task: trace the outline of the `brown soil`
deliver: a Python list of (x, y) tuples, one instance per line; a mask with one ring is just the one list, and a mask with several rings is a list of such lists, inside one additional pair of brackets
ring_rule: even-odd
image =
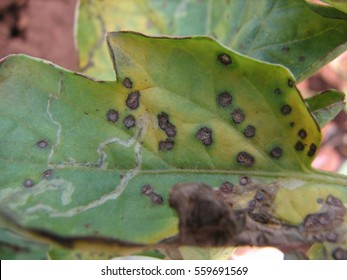
[(59, 65), (74, 71), (77, 66), (77, 58), (74, 43), (73, 31), (74, 15), (76, 0), (1, 0), (0, 9), (0, 58), (12, 54), (21, 53), (49, 60)]

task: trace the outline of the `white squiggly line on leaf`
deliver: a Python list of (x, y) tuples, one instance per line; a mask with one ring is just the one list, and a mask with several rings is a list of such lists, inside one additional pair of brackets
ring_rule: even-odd
[(135, 177), (139, 172), (141, 168), (142, 160), (142, 142), (146, 134), (149, 121), (149, 116), (143, 115), (139, 121), (138, 127), (138, 131), (136, 135), (130, 139), (126, 141), (119, 139), (115, 137), (107, 140), (101, 143), (98, 148), (99, 155), (105, 154), (105, 160), (106, 155), (103, 151), (104, 147), (111, 144), (118, 144), (127, 147), (134, 145), (135, 159), (135, 167), (124, 174), (120, 182), (113, 191), (109, 193), (104, 195), (98, 199), (91, 202), (89, 204), (72, 208), (64, 212), (61, 212), (48, 205), (40, 204), (30, 208), (26, 209), (25, 214), (33, 214), (40, 211), (44, 211), (48, 213), (53, 217), (69, 217), (73, 216), (77, 214), (99, 206), (104, 204), (110, 200), (114, 200), (118, 198), (123, 192), (131, 179)]

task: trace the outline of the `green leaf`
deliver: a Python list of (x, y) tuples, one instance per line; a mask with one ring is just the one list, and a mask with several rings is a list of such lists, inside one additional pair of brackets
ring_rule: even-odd
[[(9, 56), (0, 63), (0, 133), (1, 137), (0, 160), (0, 215), (3, 224), (36, 238), (43, 239), (75, 251), (99, 251), (128, 254), (154, 246), (165, 246), (178, 232), (178, 220), (182, 218), (169, 205), (170, 192), (175, 184), (183, 182), (203, 182), (217, 189), (227, 181), (236, 186), (230, 203), (235, 211), (247, 210), (259, 191), (266, 193), (266, 206), (258, 203), (265, 216), (277, 221), (276, 225), (253, 221), (245, 223), (262, 230), (245, 231), (251, 245), (264, 244), (264, 238), (255, 238), (254, 234), (264, 232), (280, 234), (278, 238), (266, 238), (266, 242), (276, 246), (293, 243), (291, 236), (298, 242), (312, 242), (315, 236), (311, 228), (306, 229), (304, 219), (327, 208), (328, 224), (319, 227), (319, 232), (324, 234), (337, 228), (342, 241), (347, 227), (340, 221), (344, 214), (340, 204), (331, 210), (329, 200), (347, 203), (347, 178), (313, 171), (310, 166), (321, 140), (320, 129), (302, 99), (294, 84), (293, 77), (284, 67), (260, 62), (231, 51), (209, 37), (175, 38), (158, 37), (154, 38), (131, 32), (109, 33), (108, 40), (117, 76), (117, 82), (96, 81), (40, 60), (21, 55)], [(289, 224), (293, 229), (286, 233)]]
[(209, 35), (217, 39), (226, 46), (241, 53), (263, 61), (281, 64), (291, 70), (298, 82), (302, 81), (324, 65), (332, 60), (347, 49), (347, 21), (337, 9), (308, 4), (303, 0), (266, 0), (262, 1), (244, 0), (222, 1), (212, 2), (208, 0), (194, 0), (182, 1), (178, 0), (162, 1), (149, 0), (129, 1), (124, 0), (114, 1), (109, 0), (101, 1), (81, 0), (78, 8), (77, 27), (77, 43), (79, 51), (79, 61), (80, 69), (89, 75), (103, 79), (113, 80), (114, 76), (108, 57), (107, 47), (104, 43), (104, 37), (107, 31), (131, 30), (154, 35), (172, 35), (177, 36), (200, 35)]
[(305, 101), (310, 109), (310, 110), (315, 117), (321, 128), (325, 126), (329, 122), (335, 118), (337, 114), (343, 110), (345, 106), (345, 96), (343, 92), (332, 90), (328, 90), (307, 99)]
[(347, 2), (344, 0), (325, 0), (323, 1), (331, 5), (337, 9), (343, 11), (345, 13), (347, 13)]
[(7, 260), (20, 259), (24, 260), (35, 259), (47, 259), (48, 245), (38, 243), (18, 235), (14, 233), (4, 229), (0, 229), (0, 260)]

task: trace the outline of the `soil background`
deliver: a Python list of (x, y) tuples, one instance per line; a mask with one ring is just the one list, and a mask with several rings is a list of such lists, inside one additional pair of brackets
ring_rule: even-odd
[(10, 54), (21, 53), (45, 59), (71, 70), (76, 70), (77, 64), (77, 58), (74, 43), (74, 29), (73, 31), (75, 7), (77, 0), (0, 0), (0, 58)]
[[(74, 42), (74, 17), (77, 0), (0, 0), (0, 59), (10, 54), (21, 53), (41, 58), (52, 62), (68, 69), (77, 71), (77, 59), (76, 50)], [(323, 129), (323, 144), (313, 165), (317, 168), (329, 171), (338, 171), (347, 174), (347, 164), (344, 164), (347, 157), (347, 115), (345, 111), (339, 114), (337, 118)], [(333, 88), (347, 92), (347, 52), (322, 69), (312, 77), (300, 84), (299, 87), (305, 98), (311, 95), (314, 92), (318, 92)]]

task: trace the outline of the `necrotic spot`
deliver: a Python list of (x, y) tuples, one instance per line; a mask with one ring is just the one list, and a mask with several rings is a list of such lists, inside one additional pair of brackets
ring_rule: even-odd
[(229, 105), (231, 105), (232, 101), (232, 97), (228, 92), (224, 92), (220, 94), (217, 99), (219, 105), (223, 107), (225, 107)]
[(162, 196), (158, 194), (153, 192), (151, 195), (151, 201), (155, 204), (162, 204), (163, 202), (163, 198)]
[(290, 127), (294, 127), (295, 126), (295, 122), (291, 122), (289, 123)]
[(326, 200), (326, 202), (327, 204), (335, 207), (340, 207), (338, 208), (344, 207), (344, 205), (341, 200), (331, 195), (329, 195)]
[(159, 127), (163, 130), (165, 130), (168, 122), (169, 122), (169, 116), (165, 113), (163, 112), (157, 115), (158, 123)]
[(274, 93), (278, 95), (282, 93), (281, 89), (280, 88), (276, 88), (274, 91)]
[(240, 109), (236, 109), (231, 113), (231, 117), (233, 121), (235, 124), (239, 124), (244, 121), (245, 117), (245, 116), (244, 112)]
[(225, 193), (231, 193), (233, 189), (233, 184), (227, 181), (226, 181), (220, 186), (220, 190)]
[(347, 250), (342, 249), (344, 248), (339, 247), (335, 249), (332, 253), (332, 257), (336, 260), (347, 260)]
[(140, 95), (139, 91), (135, 91), (131, 93), (130, 93), (127, 98), (126, 100), (126, 104), (129, 109), (133, 110), (138, 108), (139, 106), (139, 101)]
[(135, 127), (136, 125), (136, 119), (131, 115), (129, 115), (125, 117), (123, 121), (124, 126), (129, 129), (130, 128)]
[(54, 170), (52, 169), (48, 169), (47, 171), (46, 169), (43, 173), (42, 177), (46, 179), (50, 178), (53, 174), (54, 172)]
[(220, 54), (219, 56), (218, 54), (218, 59), (222, 64), (227, 65), (231, 64), (232, 62), (232, 60), (230, 56), (226, 54)]
[(298, 132), (298, 136), (302, 139), (305, 139), (307, 137), (307, 133), (304, 129), (300, 129)]
[(164, 151), (168, 151), (173, 149), (175, 143), (174, 142), (171, 138), (168, 138), (164, 141), (160, 141), (159, 144), (159, 150)]
[(315, 234), (313, 237), (315, 241), (321, 242), (325, 241), (326, 238), (324, 234), (322, 233), (317, 233), (319, 234)]
[(237, 162), (244, 166), (245, 166), (249, 167), (254, 165), (255, 161), (255, 158), (250, 154), (246, 152), (242, 151), (243, 152), (238, 153), (237, 158)]
[(254, 136), (256, 132), (256, 128), (254, 126), (250, 125), (249, 125), (245, 128), (244, 135), (248, 138), (254, 137)]
[(281, 51), (285, 53), (288, 53), (290, 50), (290, 48), (286, 46), (284, 47), (282, 47)]
[(143, 194), (149, 196), (153, 193), (153, 187), (151, 185), (147, 184), (143, 186), (142, 185), (141, 192)]
[(245, 186), (251, 182), (251, 181), (250, 177), (246, 176), (241, 176), (239, 181), (240, 185)]
[(289, 115), (291, 113), (292, 109), (290, 105), (286, 104), (287, 105), (283, 105), (281, 108), (281, 113), (284, 115)]
[(311, 214), (311, 215), (306, 216), (303, 225), (304, 223), (304, 228), (308, 229), (313, 227), (316, 226), (317, 222), (317, 219), (315, 214)]
[(307, 215), (304, 221), (304, 227), (307, 229), (320, 225), (324, 226), (329, 224), (331, 221), (329, 214), (325, 212), (322, 213), (314, 214)]
[(313, 156), (315, 153), (317, 149), (317, 146), (316, 145), (312, 143), (310, 146), (309, 150), (307, 154), (309, 155), (307, 156)]
[(165, 133), (168, 135), (166, 136), (173, 137), (176, 135), (176, 128), (172, 123), (168, 122), (165, 129)]
[(282, 148), (278, 147), (274, 147), (271, 151), (270, 153), (273, 158), (278, 159), (282, 156), (283, 152)]
[(321, 214), (317, 214), (317, 219), (318, 223), (322, 225), (326, 225), (330, 223), (330, 217), (328, 213), (319, 213)]
[(124, 87), (125, 87), (129, 89), (133, 88), (132, 87), (132, 81), (128, 78), (124, 78), (123, 83)]
[(295, 84), (295, 83), (292, 79), (288, 79), (288, 85), (289, 87), (293, 87)]
[(119, 115), (118, 111), (114, 110), (115, 109), (111, 109), (107, 112), (106, 117), (107, 115), (107, 120), (111, 122), (115, 122), (118, 121), (119, 117)]
[(47, 147), (48, 146), (48, 142), (45, 140), (41, 140), (37, 142), (37, 147), (41, 149), (43, 149)]
[(265, 193), (263, 191), (259, 190), (259, 192), (258, 190), (255, 196), (255, 198), (257, 201), (261, 201), (265, 199), (266, 197)]
[(169, 116), (165, 113), (163, 112), (157, 115), (158, 123), (159, 127), (170, 137), (174, 137), (176, 134), (176, 129), (175, 125), (173, 125), (169, 120)]
[(298, 141), (295, 145), (295, 150), (300, 151), (304, 150), (304, 144), (300, 141)]
[(213, 141), (212, 138), (212, 130), (206, 127), (202, 127), (204, 128), (201, 128), (197, 131), (196, 136), (204, 145), (209, 146), (211, 145)]
[(34, 184), (33, 180), (28, 178), (29, 179), (25, 179), (23, 182), (23, 186), (27, 188), (34, 186)]

